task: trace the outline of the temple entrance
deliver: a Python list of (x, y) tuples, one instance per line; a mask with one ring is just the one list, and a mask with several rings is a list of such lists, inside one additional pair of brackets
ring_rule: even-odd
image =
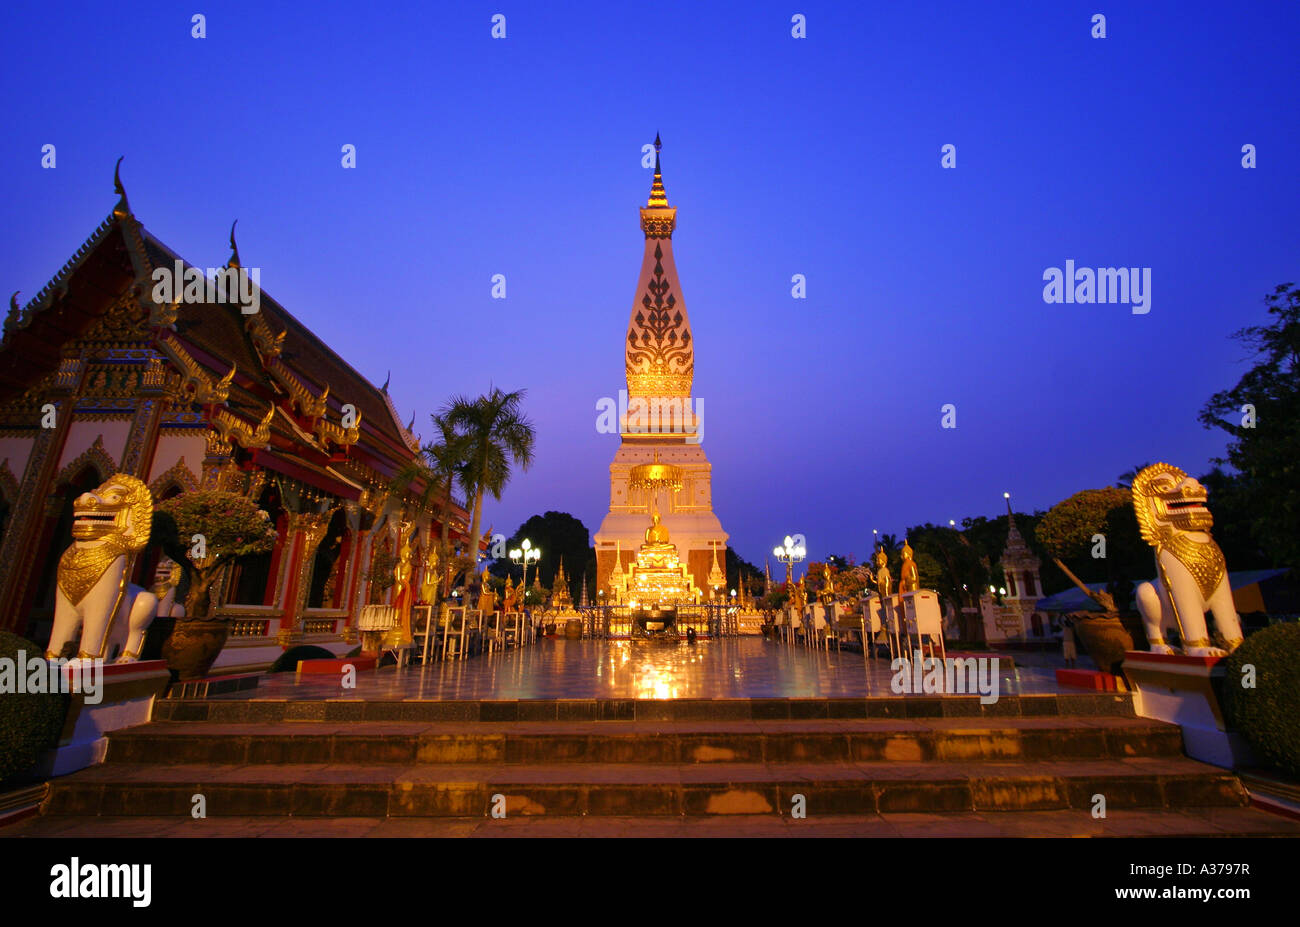
[(233, 605), (273, 605), (274, 601), (276, 576), (274, 568), (281, 553), (281, 546), (287, 530), (287, 515), (282, 505), (279, 488), (273, 483), (265, 487), (258, 500), (259, 508), (267, 512), (278, 531), (276, 547), (272, 551), (239, 558), (231, 568), (226, 602)]
[(58, 512), (35, 561), (42, 565), (35, 588), (24, 636), (31, 640), (47, 640), (52, 624), (56, 598), (58, 564), (62, 553), (72, 544), (73, 503), (82, 493), (96, 489), (105, 479), (92, 464), (88, 464), (70, 479), (60, 484), (46, 501), (47, 520), (50, 514)]

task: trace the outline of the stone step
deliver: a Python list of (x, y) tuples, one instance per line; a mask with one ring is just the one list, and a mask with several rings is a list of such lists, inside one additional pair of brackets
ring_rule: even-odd
[(156, 701), (152, 716), (154, 721), (200, 721), (229, 723), (294, 721), (509, 722), (562, 721), (704, 721), (968, 717), (998, 719), (1013, 717), (1134, 717), (1131, 694), (1081, 692), (1077, 694), (1004, 695), (987, 705), (974, 695), (871, 697), (624, 699), (528, 699), (516, 700), (364, 699), (347, 697), (316, 699), (252, 698), (239, 697), (199, 699), (169, 698)]
[(685, 816), (604, 816), (410, 817), (226, 816), (194, 820), (190, 815), (75, 818), (55, 815), (28, 819), (0, 831), (5, 837), (396, 837), (400, 838), (501, 837), (619, 837), (642, 838), (727, 837), (1180, 837), (1300, 836), (1300, 823), (1249, 808), (1226, 807), (1185, 811), (1113, 810), (1100, 819), (1076, 810), (1012, 812), (893, 813), (865, 815), (813, 814), (803, 819), (775, 815)]
[(203, 794), (209, 816), (278, 815), (389, 817), (488, 816), (503, 795), (506, 815), (667, 815), (788, 814), (801, 794), (810, 814), (851, 814), (1066, 810), (1089, 815), (1099, 794), (1105, 797), (1107, 810), (1243, 807), (1249, 797), (1234, 775), (1182, 757), (1147, 757), (1128, 759), (1017, 762), (1013, 764), (918, 762), (710, 764), (427, 765), (423, 766), (316, 764), (222, 766), (109, 764), (53, 781), (44, 812), (48, 815), (189, 815), (194, 795)]
[(1178, 726), (1143, 720), (1104, 717), (1084, 719), (1043, 718), (891, 720), (700, 722), (584, 722), (426, 723), (374, 722), (355, 724), (321, 722), (279, 723), (158, 722), (109, 734), (108, 764), (268, 764), (303, 763), (425, 764), (726, 763), (910, 761), (987, 761), (1115, 758), (1182, 755), (1182, 738)]

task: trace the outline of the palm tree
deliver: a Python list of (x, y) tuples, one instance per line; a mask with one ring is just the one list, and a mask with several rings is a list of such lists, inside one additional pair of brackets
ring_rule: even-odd
[(450, 558), (449, 531), (452, 514), (452, 495), (454, 484), (459, 481), (467, 493), (472, 485), (466, 463), (468, 446), (465, 437), (458, 433), (450, 419), (450, 406), (430, 416), (437, 437), (420, 448), (420, 452), (403, 466), (390, 483), (390, 492), (398, 493), (403, 492), (414, 483), (420, 486), (420, 494), (415, 503), (416, 512), (429, 511), (436, 493), (441, 496), (441, 533), (439, 549), (439, 562), (445, 574), (443, 596), (448, 593)]
[(1120, 488), (1129, 489), (1139, 473), (1151, 465), (1149, 462), (1137, 465), (1130, 470), (1120, 474), (1115, 485)]
[(488, 394), (471, 400), (463, 396), (455, 397), (448, 406), (446, 414), (450, 424), (465, 442), (465, 459), (467, 470), (467, 493), (475, 496), (468, 556), (476, 562), (481, 534), (482, 501), (488, 492), (497, 500), (510, 477), (512, 462), (526, 471), (533, 461), (535, 435), (532, 423), (520, 410), (525, 389), (506, 393), (494, 386)]

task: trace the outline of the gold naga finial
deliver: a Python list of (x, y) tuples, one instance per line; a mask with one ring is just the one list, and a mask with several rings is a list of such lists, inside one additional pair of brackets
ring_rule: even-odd
[(235, 238), (235, 227), (238, 221), (237, 219), (232, 222), (229, 239), (231, 250), (231, 254), (226, 267), (236, 269), (241, 267), (240, 259)]
[(251, 444), (255, 445), (264, 445), (269, 441), (270, 435), (270, 424), (275, 413), (275, 405), (273, 401), (268, 408), (267, 412), (253, 432)]
[(20, 291), (15, 291), (11, 294), (10, 301), (10, 309), (11, 313), (16, 313), (20, 311), (19, 304), (17, 300)]
[(230, 371), (218, 381), (213, 391), (219, 401), (223, 401), (228, 398), (230, 386), (236, 371), (236, 365), (232, 363)]
[(120, 178), (120, 165), (125, 156), (121, 156), (116, 162), (114, 176), (114, 191), (119, 197), (119, 202), (115, 207), (113, 213), (115, 217), (122, 218), (131, 214), (126, 192)]

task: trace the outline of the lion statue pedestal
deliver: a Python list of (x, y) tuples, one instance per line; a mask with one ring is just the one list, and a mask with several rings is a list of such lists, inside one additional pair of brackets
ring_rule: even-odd
[(146, 631), (158, 610), (158, 597), (127, 582), (131, 558), (149, 542), (153, 509), (152, 495), (141, 480), (118, 472), (95, 490), (81, 494), (74, 502), (72, 534), (74, 541), (59, 560), (54, 622), (46, 657), (56, 660), (80, 628), (80, 645), (74, 662), (116, 658), (119, 663), (138, 661)]
[[(1241, 644), (1243, 636), (1230, 589), (1224, 556), (1208, 532), (1214, 521), (1208, 509), (1206, 488), (1183, 470), (1162, 462), (1143, 469), (1132, 482), (1133, 507), (1142, 536), (1155, 550), (1156, 581), (1140, 584), (1136, 590), (1137, 605), (1145, 626), (1151, 652), (1131, 651), (1124, 656), (1123, 671), (1134, 690), (1133, 706), (1138, 715), (1179, 724), (1188, 756), (1228, 768), (1254, 762), (1242, 737), (1227, 728), (1218, 697), (1224, 682), (1226, 654)], [(1178, 655), (1163, 637), (1167, 628), (1178, 629), (1184, 653)], [(1213, 645), (1205, 613), (1212, 613), (1223, 648)]]
[[(1162, 462), (1143, 469), (1132, 482), (1133, 507), (1143, 539), (1155, 549), (1156, 583), (1143, 583), (1136, 588), (1136, 603), (1145, 625), (1151, 652), (1169, 654), (1176, 652), (1164, 639), (1164, 628), (1177, 627), (1185, 656), (1221, 656), (1241, 645), (1243, 636), (1228, 581), (1225, 558), (1208, 532), (1214, 521), (1206, 505), (1207, 491), (1198, 481), (1179, 468)], [(1205, 612), (1212, 613), (1225, 648), (1212, 647)]]

